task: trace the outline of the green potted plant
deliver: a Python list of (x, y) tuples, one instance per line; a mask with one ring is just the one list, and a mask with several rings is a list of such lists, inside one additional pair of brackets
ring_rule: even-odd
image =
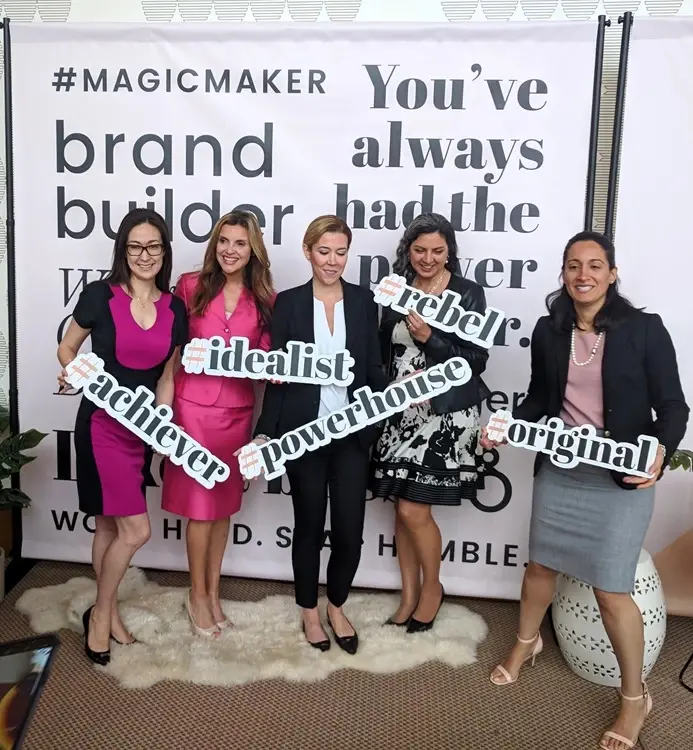
[[(26, 456), (24, 451), (34, 448), (48, 435), (32, 429), (12, 435), (9, 428), (9, 410), (0, 404), (0, 511), (6, 511), (15, 508), (27, 508), (32, 500), (23, 492), (10, 486), (12, 476), (19, 473), (22, 467), (34, 460), (36, 456)], [(4, 599), (5, 576), (5, 551), (0, 546), (0, 601)]]
[[(673, 615), (693, 617), (693, 577), (689, 574), (693, 566), (693, 517), (688, 529), (668, 546), (655, 555), (654, 561), (661, 579), (667, 606), (668, 614)], [(669, 465), (669, 470), (693, 472), (693, 451), (684, 449), (674, 452)]]

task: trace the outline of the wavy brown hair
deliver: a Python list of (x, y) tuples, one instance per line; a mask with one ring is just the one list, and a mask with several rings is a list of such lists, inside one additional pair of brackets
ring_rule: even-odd
[(207, 245), (202, 268), (199, 274), (189, 315), (202, 316), (209, 304), (223, 289), (226, 278), (216, 256), (218, 243), (223, 226), (242, 226), (247, 232), (251, 251), (249, 261), (243, 272), (244, 285), (252, 293), (263, 327), (270, 327), (272, 302), (275, 295), (271, 273), (269, 259), (258, 220), (251, 212), (236, 210), (221, 217), (214, 227)]

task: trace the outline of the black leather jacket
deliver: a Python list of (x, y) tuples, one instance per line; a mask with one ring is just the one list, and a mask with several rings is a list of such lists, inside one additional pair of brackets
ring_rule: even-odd
[[(456, 335), (431, 326), (432, 333), (426, 344), (414, 342), (425, 355), (427, 367), (431, 367), (456, 356), (461, 356), (469, 363), (472, 371), (472, 379), (466, 383), (455, 387), (431, 399), (431, 407), (434, 414), (442, 414), (465, 410), (473, 406), (480, 406), (482, 402), (491, 392), (480, 377), (486, 368), (489, 355), (489, 350), (462, 339)], [(459, 275), (452, 274), (447, 289), (458, 293), (461, 297), (461, 304), (465, 310), (484, 313), (486, 309), (485, 293), (482, 286)], [(390, 381), (395, 380), (394, 369), (395, 347), (392, 343), (392, 335), (395, 325), (406, 316), (384, 306), (380, 326), (380, 335), (383, 361), (386, 367)]]

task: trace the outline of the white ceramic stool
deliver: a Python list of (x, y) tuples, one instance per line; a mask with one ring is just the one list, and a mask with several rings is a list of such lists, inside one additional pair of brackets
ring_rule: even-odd
[[(616, 687), (620, 686), (621, 673), (611, 643), (605, 631), (592, 587), (568, 576), (558, 575), (557, 590), (552, 606), (552, 616), (558, 642), (564, 658), (573, 672), (591, 682), (603, 685)], [(643, 615), (645, 641), (643, 679), (647, 678), (658, 658), (665, 640), (667, 611), (663, 590), (658, 572), (649, 553), (643, 549), (639, 556), (633, 598)]]

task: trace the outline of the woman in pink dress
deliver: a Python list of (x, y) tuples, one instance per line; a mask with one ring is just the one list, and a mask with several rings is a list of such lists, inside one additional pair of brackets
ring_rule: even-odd
[[(250, 379), (188, 373), (181, 367), (176, 372), (172, 419), (191, 436), (231, 468), (231, 476), (207, 490), (181, 468), (166, 460), (163, 478), (162, 509), (187, 518), (186, 543), (191, 582), (187, 600), (187, 608), (193, 631), (200, 636), (215, 637), (231, 624), (222, 611), (219, 594), (221, 569), (229, 533), (230, 519), (241, 507), (244, 481), (237, 465), (236, 451), (250, 441), (255, 403), (254, 381)], [(228, 342), (231, 337), (247, 337), (250, 349), (270, 350), (269, 326), (274, 296), (269, 260), (257, 218), (249, 212), (235, 210), (221, 218), (212, 230), (201, 272), (182, 274), (175, 291), (184, 300), (189, 316), (189, 339), (219, 336)]]

